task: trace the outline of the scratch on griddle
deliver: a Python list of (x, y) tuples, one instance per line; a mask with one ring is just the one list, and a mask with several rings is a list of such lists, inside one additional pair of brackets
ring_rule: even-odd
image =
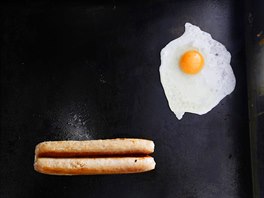
[(264, 115), (264, 112), (259, 112), (257, 115), (257, 117)]
[(117, 6), (116, 7), (116, 3), (115, 0), (113, 0), (113, 10), (115, 10)]

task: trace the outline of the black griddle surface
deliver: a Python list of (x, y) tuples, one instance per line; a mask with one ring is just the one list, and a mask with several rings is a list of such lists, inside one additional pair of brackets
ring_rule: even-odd
[[(165, 1), (139, 1), (88, 3), (70, 3), (52, 4), (43, 2), (23, 4), (2, 4), (1, 8), (2, 18), (1, 29), (3, 33), (1, 37), (3, 44), (1, 48), (1, 147), (0, 162), (1, 183), (0, 188), (1, 198), (26, 197), (74, 197), (157, 198), (161, 197), (188, 198), (218, 198), (251, 197), (251, 173), (250, 166), (246, 75), (244, 35), (244, 8), (240, 1), (233, 0)], [(235, 91), (224, 99), (210, 112), (202, 116), (187, 113), (180, 122), (170, 110), (160, 82), (159, 72), (160, 60), (160, 51), (167, 43), (183, 34), (185, 22), (189, 22), (210, 33), (212, 37), (225, 45), (232, 55), (231, 63), (237, 80)], [(129, 137), (145, 138), (154, 140), (156, 147), (154, 156), (157, 164), (156, 170), (141, 174), (97, 176), (76, 176), (72, 177), (50, 176), (37, 173), (33, 170), (34, 151), (35, 145), (41, 141), (70, 139), (77, 140), (106, 138)]]

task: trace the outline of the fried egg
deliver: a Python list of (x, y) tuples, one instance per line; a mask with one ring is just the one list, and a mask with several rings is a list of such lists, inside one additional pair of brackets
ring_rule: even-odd
[(181, 119), (185, 112), (193, 113), (201, 115), (206, 113), (213, 109), (223, 98), (231, 93), (235, 89), (236, 80), (230, 64), (231, 59), (231, 55), (221, 43), (213, 39), (210, 34), (203, 31), (200, 28), (189, 23), (185, 23), (185, 31), (183, 35), (167, 44), (161, 51), (161, 64), (159, 69), (161, 82), (170, 108), (174, 113), (178, 119)]

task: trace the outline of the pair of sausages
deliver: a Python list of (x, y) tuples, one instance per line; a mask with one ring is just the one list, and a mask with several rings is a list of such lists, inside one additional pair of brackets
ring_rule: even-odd
[(152, 140), (139, 139), (126, 138), (122, 139), (91, 140), (83, 141), (57, 141), (43, 142), (37, 145), (35, 151), (35, 158), (34, 167), (36, 171), (46, 174), (59, 175), (84, 175), (107, 174), (117, 174), (138, 173), (153, 170), (155, 167), (155, 161), (149, 154), (154, 153), (154, 144)]

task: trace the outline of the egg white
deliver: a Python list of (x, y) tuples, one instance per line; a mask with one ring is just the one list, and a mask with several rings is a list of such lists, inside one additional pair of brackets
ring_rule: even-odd
[[(231, 58), (230, 54), (222, 44), (212, 38), (210, 34), (203, 31), (200, 28), (189, 23), (185, 23), (185, 31), (183, 35), (167, 44), (161, 51), (161, 55), (160, 76), (162, 85), (171, 110), (173, 111), (178, 119), (181, 119), (185, 112), (195, 113), (201, 115), (207, 113), (219, 103), (224, 97), (232, 92), (235, 88), (236, 80), (230, 64)], [(204, 64), (203, 68), (199, 73), (192, 75), (184, 73), (179, 66), (179, 62), (182, 55), (188, 50), (196, 50), (200, 52), (204, 58)]]

